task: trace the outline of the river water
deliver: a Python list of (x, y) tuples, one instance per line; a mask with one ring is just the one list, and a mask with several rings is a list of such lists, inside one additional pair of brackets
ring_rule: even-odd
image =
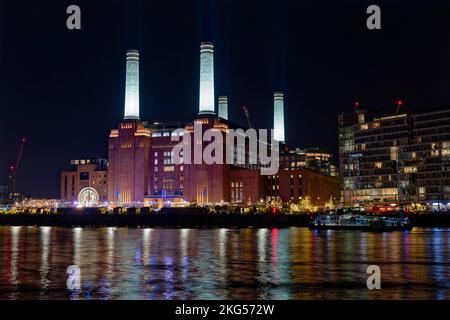
[[(450, 229), (430, 229), (416, 228), (408, 232), (395, 232), (377, 233), (354, 231), (312, 231), (306, 228), (266, 229), (169, 229), (85, 228), (11, 227), (0, 226), (0, 299), (450, 299)], [(366, 272), (369, 265), (379, 265), (381, 272), (381, 290), (368, 290), (366, 283), (369, 276)], [(67, 286), (67, 268), (71, 265), (79, 266), (81, 288), (69, 290)]]

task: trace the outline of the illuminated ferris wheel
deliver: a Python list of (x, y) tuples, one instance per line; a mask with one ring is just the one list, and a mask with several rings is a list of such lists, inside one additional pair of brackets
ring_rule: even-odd
[(99, 196), (98, 192), (94, 189), (90, 187), (88, 187), (81, 190), (78, 196), (78, 204), (83, 207), (96, 207), (98, 204), (99, 200)]

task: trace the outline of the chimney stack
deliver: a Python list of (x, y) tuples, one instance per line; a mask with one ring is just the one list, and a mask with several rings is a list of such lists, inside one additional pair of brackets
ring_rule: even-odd
[(214, 45), (210, 42), (202, 42), (200, 48), (200, 92), (199, 101), (199, 114), (215, 114), (214, 79)]
[(275, 92), (274, 95), (274, 139), (280, 142), (285, 142), (284, 116), (284, 94), (281, 92)]
[(124, 120), (140, 120), (139, 113), (139, 50), (128, 50), (126, 60), (126, 84), (125, 103), (125, 107)]
[(227, 120), (228, 120), (228, 100), (227, 96), (219, 96), (218, 101), (218, 113), (219, 117), (224, 119)]

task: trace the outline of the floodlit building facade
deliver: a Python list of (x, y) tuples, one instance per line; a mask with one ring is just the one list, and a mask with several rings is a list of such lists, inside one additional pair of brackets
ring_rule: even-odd
[(324, 149), (318, 148), (310, 148), (302, 149), (298, 148), (294, 149), (285, 148), (280, 154), (280, 166), (284, 168), (295, 169), (309, 169), (318, 172), (323, 173), (324, 175), (336, 177), (338, 176), (338, 171), (335, 165), (332, 163), (333, 155), (332, 153)]
[[(267, 185), (272, 182), (269, 177), (261, 174), (262, 164), (258, 162), (250, 164), (247, 160), (255, 155), (246, 142), (241, 154), (236, 147), (232, 156), (233, 161), (229, 163), (226, 158), (226, 135), (232, 130), (245, 129), (229, 120), (227, 95), (218, 97), (216, 104), (214, 77), (214, 47), (212, 43), (202, 42), (200, 48), (199, 103), (197, 113), (190, 122), (161, 123), (142, 121), (140, 117), (139, 88), (139, 51), (129, 50), (126, 56), (126, 72), (124, 114), (123, 118), (109, 134), (108, 157), (108, 170), (102, 174), (107, 177), (104, 188), (95, 191), (99, 194), (100, 202), (107, 198), (106, 203), (111, 206), (158, 206), (184, 204), (195, 201), (199, 204), (212, 204), (229, 203), (239, 205), (251, 205), (263, 200), (268, 196), (285, 201), (297, 200), (311, 191), (313, 197), (327, 199), (335, 190), (335, 181), (330, 176), (330, 160), (325, 152), (320, 155), (320, 165), (314, 165), (315, 173), (296, 171), (291, 174), (305, 175), (303, 191), (291, 196), (289, 183), (281, 183), (276, 188), (280, 191), (279, 195), (272, 194)], [(80, 174), (87, 171), (90, 178), (98, 168), (94, 166), (88, 170), (86, 165), (78, 165), (73, 171), (62, 172), (61, 197), (64, 201), (74, 201), (78, 198), (89, 204), (93, 195), (89, 190), (82, 194), (84, 184), (80, 185)], [(211, 141), (205, 141), (202, 136), (209, 128), (219, 133), (222, 138), (223, 153), (221, 162), (206, 163), (202, 156)], [(274, 135), (284, 149), (289, 148), (285, 145), (284, 110), (284, 94), (277, 91), (274, 95)], [(175, 161), (174, 148), (185, 138), (190, 141), (191, 149), (180, 155), (180, 162)], [(285, 170), (297, 170), (301, 167), (292, 167), (287, 158), (281, 165), (280, 172), (281, 180), (288, 174)], [(296, 153), (305, 162), (312, 165), (307, 153)], [(329, 181), (334, 191), (330, 193), (326, 185)], [(312, 186), (310, 182), (317, 183), (317, 188)], [(89, 182), (88, 186), (94, 188), (93, 183)], [(243, 158), (247, 161), (236, 163)], [(196, 157), (200, 157), (200, 162), (196, 161)], [(329, 168), (324, 170), (321, 166)]]
[(279, 199), (284, 202), (298, 202), (304, 200), (307, 196), (310, 200), (312, 205), (322, 207), (331, 200), (334, 204), (338, 202), (340, 195), (340, 183), (338, 178), (333, 176), (325, 175), (319, 172), (304, 168), (289, 168), (285, 170), (281, 168), (276, 175), (268, 176), (266, 186), (266, 194), (269, 199), (275, 200)]
[(361, 110), (353, 114), (340, 114), (339, 119), (339, 158), (343, 200), (346, 205), (370, 203), (399, 203), (416, 202), (447, 203), (450, 199), (450, 106), (441, 108), (431, 108), (415, 112), (404, 112), (389, 114), (371, 113), (365, 110)]
[(108, 163), (106, 159), (78, 159), (76, 160), (71, 160), (69, 169), (61, 172), (60, 191), (62, 203), (69, 206), (78, 205), (79, 200), (83, 190), (89, 190), (96, 199), (98, 205), (103, 204), (108, 201)]

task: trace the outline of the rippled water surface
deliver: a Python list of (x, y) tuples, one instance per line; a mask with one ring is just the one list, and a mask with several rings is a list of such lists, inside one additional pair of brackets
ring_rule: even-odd
[[(43, 227), (0, 227), (0, 299), (450, 299), (450, 229), (426, 229), (416, 228), (409, 232), (374, 233), (354, 231), (311, 231), (306, 228), (270, 229), (149, 229), (103, 228), (99, 229), (79, 228), (72, 229)], [(369, 291), (366, 286), (366, 267), (373, 264), (381, 266), (382, 290)], [(81, 290), (67, 290), (67, 269), (68, 265), (77, 265), (81, 271)]]

